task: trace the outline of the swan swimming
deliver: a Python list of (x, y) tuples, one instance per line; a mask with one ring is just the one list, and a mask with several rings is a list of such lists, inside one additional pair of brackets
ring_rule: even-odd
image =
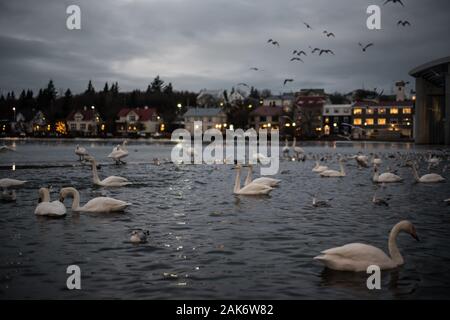
[(249, 164), (248, 167), (249, 167), (248, 174), (244, 183), (245, 186), (250, 185), (248, 184), (253, 183), (262, 184), (271, 187), (276, 187), (282, 181), (280, 180), (267, 177), (263, 177), (257, 178), (253, 180), (252, 179), (253, 165)]
[(133, 184), (125, 178), (117, 176), (110, 176), (102, 180), (99, 179), (97, 168), (97, 163), (95, 159), (90, 157), (89, 161), (90, 161), (92, 165), (93, 181), (95, 185), (107, 187), (119, 187), (128, 185)]
[(80, 161), (84, 160), (85, 156), (89, 155), (88, 154), (87, 150), (83, 147), (80, 147), (80, 145), (77, 145), (75, 149), (75, 154), (79, 156), (79, 161)]
[(304, 149), (300, 147), (296, 146), (296, 137), (294, 137), (293, 140), (292, 146), (294, 153), (298, 159), (299, 155), (299, 154), (303, 154), (304, 153)]
[(28, 182), (26, 181), (19, 180), (7, 178), (2, 178), (4, 179), (0, 179), (0, 188), (5, 189), (13, 187), (18, 187), (23, 185)]
[(63, 203), (57, 200), (50, 202), (50, 193), (48, 188), (39, 188), (39, 203), (34, 211), (35, 215), (44, 216), (49, 216), (58, 217), (66, 215), (66, 209)]
[(434, 173), (426, 174), (420, 177), (419, 176), (416, 168), (415, 165), (412, 165), (413, 175), (416, 181), (416, 182), (423, 183), (431, 183), (444, 182), (445, 180), (445, 178), (438, 174)]
[(316, 161), (316, 165), (315, 166), (312, 170), (312, 172), (320, 173), (324, 171), (328, 170), (328, 166), (326, 166), (320, 165), (319, 161)]
[(108, 197), (99, 197), (89, 200), (85, 205), (80, 207), (80, 197), (79, 193), (75, 188), (71, 187), (67, 187), (60, 190), (60, 201), (63, 202), (66, 197), (73, 197), (72, 210), (76, 212), (95, 212), (100, 213), (117, 212), (121, 212), (125, 210), (125, 209), (132, 204), (123, 201)]
[(374, 172), (373, 181), (377, 183), (390, 183), (401, 182), (403, 179), (399, 176), (389, 172), (382, 173), (381, 176), (378, 172), (377, 166), (375, 164), (374, 168)]
[(253, 182), (241, 188), (240, 185), (240, 181), (241, 165), (237, 165), (236, 169), (237, 171), (235, 180), (234, 193), (234, 194), (243, 195), (268, 195), (273, 189), (273, 188), (262, 184), (254, 183)]
[(117, 145), (117, 146), (113, 148), (113, 150), (108, 156), (108, 158), (111, 158), (115, 160), (116, 164), (122, 163), (123, 165), (125, 162), (121, 160), (129, 155), (129, 153), (126, 147), (127, 143), (127, 140), (124, 140), (122, 144), (123, 145)]
[(321, 252), (321, 255), (314, 257), (315, 260), (319, 260), (327, 267), (334, 270), (358, 272), (365, 272), (368, 266), (373, 265), (379, 266), (381, 270), (393, 269), (404, 264), (404, 260), (397, 246), (396, 241), (398, 234), (402, 231), (410, 234), (415, 239), (419, 241), (414, 225), (410, 221), (403, 220), (396, 224), (392, 229), (389, 236), (388, 246), (390, 256), (386, 255), (381, 249), (370, 245), (359, 243), (353, 243), (342, 246), (329, 249)]
[(340, 161), (339, 159), (340, 171), (334, 170), (327, 170), (320, 172), (320, 176), (323, 177), (345, 177), (346, 175), (345, 173), (343, 164), (342, 159)]

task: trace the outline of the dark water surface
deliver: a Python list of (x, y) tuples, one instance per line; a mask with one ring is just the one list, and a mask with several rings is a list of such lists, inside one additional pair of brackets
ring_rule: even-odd
[[(235, 172), (230, 165), (177, 165), (166, 163), (159, 166), (151, 164), (153, 158), (169, 158), (172, 144), (131, 142), (126, 166), (115, 166), (107, 157), (113, 146), (112, 142), (96, 141), (82, 142), (103, 166), (99, 171), (100, 179), (114, 174), (125, 177), (134, 183), (130, 186), (112, 189), (93, 187), (90, 167), (79, 165), (74, 154), (75, 142), (32, 142), (16, 141), (16, 152), (0, 153), (0, 178), (10, 177), (30, 181), (24, 188), (17, 190), (17, 202), (0, 204), (0, 298), (53, 298), (58, 299), (95, 298), (146, 299), (170, 298), (215, 299), (263, 298), (288, 299), (415, 299), (450, 298), (450, 207), (442, 201), (450, 197), (450, 169), (443, 172), (448, 182), (430, 185), (415, 184), (409, 167), (402, 166), (398, 153), (422, 157), (432, 147), (417, 147), (407, 144), (359, 143), (326, 143), (302, 145), (309, 156), (314, 154), (334, 156), (325, 164), (334, 169), (339, 168), (335, 154), (351, 155), (359, 151), (379, 154), (383, 159), (382, 172), (389, 166), (406, 180), (402, 183), (390, 185), (376, 192), (379, 197), (391, 197), (390, 207), (376, 206), (371, 202), (376, 186), (371, 182), (372, 169), (358, 169), (353, 159), (345, 163), (347, 177), (340, 179), (321, 178), (311, 171), (315, 161), (309, 160), (303, 162), (281, 161), (278, 176), (283, 182), (268, 198), (237, 197), (232, 194)], [(382, 291), (369, 291), (366, 287), (366, 275), (328, 271), (312, 258), (325, 249), (351, 242), (362, 242), (374, 245), (386, 251), (388, 234), (393, 225), (403, 219), (410, 219), (415, 225), (422, 242), (416, 242), (408, 234), (400, 234), (398, 243), (406, 262), (402, 268), (382, 273)], [(133, 203), (124, 214), (77, 214), (68, 209), (68, 215), (60, 220), (34, 216), (39, 187), (52, 185), (51, 198), (55, 200), (61, 187), (73, 186), (80, 191), (82, 204), (97, 196), (110, 196)], [(66, 290), (66, 267), (73, 264), (80, 266), (82, 274), (82, 290)], [(148, 229), (151, 236), (146, 244), (134, 245), (128, 242), (133, 229)], [(312, 207), (312, 194), (317, 194), (319, 199), (331, 199), (329, 208)], [(447, 158), (433, 172), (442, 173), (442, 168), (449, 162)], [(422, 175), (427, 172), (425, 162), (419, 158)]]

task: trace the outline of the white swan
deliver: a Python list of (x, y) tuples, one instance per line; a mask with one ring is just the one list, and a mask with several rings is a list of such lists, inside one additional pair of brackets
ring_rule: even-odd
[(124, 211), (126, 207), (132, 204), (123, 201), (108, 197), (98, 197), (88, 201), (85, 205), (80, 207), (80, 197), (79, 193), (75, 188), (71, 187), (67, 187), (60, 190), (60, 201), (63, 202), (65, 198), (69, 196), (73, 197), (72, 210), (78, 212), (98, 212), (96, 213), (105, 212), (119, 212)]
[(320, 173), (324, 171), (328, 170), (328, 166), (326, 166), (320, 165), (319, 161), (316, 161), (316, 165), (315, 166), (312, 170), (312, 172)]
[(296, 136), (295, 138), (294, 136), (292, 145), (294, 153), (298, 156), (299, 154), (303, 154), (304, 153), (304, 149), (300, 147), (296, 146)]
[(399, 232), (403, 231), (410, 234), (414, 238), (419, 241), (415, 228), (411, 222), (405, 220), (396, 224), (392, 229), (389, 236), (388, 246), (390, 256), (387, 255), (380, 249), (370, 245), (358, 243), (353, 243), (338, 247), (329, 249), (321, 252), (322, 254), (313, 258), (320, 261), (327, 267), (334, 270), (358, 272), (365, 272), (370, 265), (377, 265), (383, 270), (395, 268), (404, 264), (403, 258), (397, 246), (396, 241)]
[(343, 164), (341, 159), (339, 162), (340, 167), (340, 171), (334, 170), (327, 170), (320, 172), (320, 176), (323, 177), (344, 177), (346, 176)]
[(39, 188), (39, 203), (35, 209), (34, 214), (41, 216), (64, 216), (66, 213), (66, 209), (63, 203), (57, 200), (50, 202), (50, 191), (46, 188)]
[(377, 156), (374, 156), (373, 160), (372, 158), (372, 164), (377, 165), (381, 165), (382, 163), (382, 159)]
[(88, 155), (88, 154), (87, 150), (83, 147), (80, 147), (78, 144), (75, 149), (75, 154), (79, 156), (79, 161), (85, 160), (84, 159), (84, 157)]
[(441, 175), (434, 173), (426, 174), (420, 177), (419, 176), (416, 168), (415, 165), (412, 165), (413, 175), (416, 181), (420, 183), (432, 183), (443, 182), (446, 180)]
[(364, 155), (359, 154), (359, 155), (354, 156), (351, 158), (354, 158), (359, 166), (367, 168), (368, 166), (369, 168), (368, 161), (368, 157)]
[(377, 183), (390, 183), (401, 182), (403, 179), (399, 176), (389, 172), (387, 172), (380, 174), (378, 172), (377, 166), (374, 166), (374, 172), (373, 181)]
[(97, 168), (97, 163), (95, 159), (91, 158), (90, 160), (92, 165), (93, 181), (94, 184), (99, 186), (110, 187), (119, 187), (128, 185), (133, 184), (125, 178), (117, 176), (110, 176), (102, 180), (99, 179)]
[(251, 183), (263, 184), (263, 185), (271, 187), (276, 187), (282, 181), (280, 180), (267, 177), (263, 177), (257, 178), (253, 180), (252, 179), (253, 165), (249, 164), (248, 167), (249, 167), (248, 174), (244, 183), (245, 186), (249, 185)]
[(236, 168), (237, 172), (236, 174), (234, 190), (234, 194), (243, 195), (266, 195), (270, 193), (270, 192), (274, 189), (270, 187), (262, 184), (252, 183), (243, 187), (242, 189), (240, 186), (240, 177), (241, 167), (239, 164)]
[(124, 140), (122, 144), (123, 145), (118, 145), (112, 149), (114, 150), (107, 156), (115, 160), (117, 164), (122, 163), (126, 163), (121, 160), (126, 157), (127, 157), (129, 153), (126, 146), (127, 144), (127, 140)]
[(19, 180), (7, 178), (2, 178), (4, 179), (0, 179), (0, 188), (5, 189), (13, 187), (18, 187), (23, 185), (28, 182), (26, 181)]

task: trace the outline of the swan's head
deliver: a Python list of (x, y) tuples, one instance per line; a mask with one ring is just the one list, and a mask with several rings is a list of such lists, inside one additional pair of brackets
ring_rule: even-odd
[(416, 230), (414, 226), (410, 221), (404, 220), (398, 223), (398, 224), (401, 230), (405, 231), (405, 232), (410, 234), (415, 240), (419, 241), (419, 236), (418, 238)]
[(77, 192), (76, 189), (75, 189), (71, 187), (65, 187), (67, 188), (62, 188), (60, 191), (60, 197), (59, 201), (62, 202), (64, 202), (65, 198), (70, 197), (74, 197), (74, 194)]
[(38, 203), (45, 202), (43, 201), (48, 201), (49, 193), (49, 189), (44, 187), (43, 187), (38, 190), (39, 196)]

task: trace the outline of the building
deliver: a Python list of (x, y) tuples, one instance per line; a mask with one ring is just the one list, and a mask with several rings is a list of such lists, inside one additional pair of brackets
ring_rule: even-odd
[(307, 90), (302, 90), (299, 94), (296, 99), (295, 106), (296, 112), (295, 117), (296, 123), (299, 123), (300, 127), (300, 132), (296, 132), (301, 134), (301, 136), (309, 138), (314, 138), (320, 136), (322, 133), (322, 125), (323, 123), (322, 118), (323, 108), (324, 104), (328, 102), (324, 92), (322, 96), (323, 89), (309, 89)]
[(47, 134), (47, 133), (51, 131), (51, 125), (45, 115), (42, 111), (38, 110), (34, 115), (29, 123), (29, 125), (31, 128), (33, 135), (38, 136), (43, 136)]
[(353, 126), (362, 128), (364, 132), (364, 138), (369, 138), (387, 140), (405, 138), (411, 139), (413, 136), (413, 128), (414, 104), (412, 100), (406, 100), (402, 101), (385, 101), (379, 102), (367, 101), (355, 102), (352, 108)]
[(165, 126), (163, 123), (161, 117), (157, 113), (156, 109), (145, 106), (146, 107), (140, 108), (124, 108), (119, 111), (116, 122), (116, 129), (117, 133), (124, 135), (132, 135), (136, 134), (145, 135), (151, 135), (161, 131), (165, 131)]
[(191, 107), (184, 115), (184, 123), (185, 127), (192, 135), (195, 129), (198, 129), (194, 123), (196, 121), (202, 121), (202, 131), (213, 128), (224, 130), (228, 127), (227, 121), (227, 117), (225, 113), (219, 108), (197, 108)]
[(284, 112), (282, 106), (273, 104), (274, 105), (263, 105), (258, 107), (249, 114), (250, 119), (249, 120), (250, 127), (253, 127), (257, 132), (261, 129), (279, 129), (285, 124), (286, 120), (283, 116)]
[(67, 132), (72, 135), (83, 136), (98, 136), (99, 132), (104, 131), (104, 125), (100, 116), (96, 109), (92, 108), (87, 108), (86, 106), (80, 110), (72, 111), (69, 115), (66, 120), (67, 126)]
[(223, 106), (226, 101), (225, 97), (224, 90), (210, 90), (204, 89), (199, 92), (199, 93), (196, 98), (197, 105), (202, 107), (211, 108), (221, 106)]
[(415, 142), (421, 144), (443, 144), (450, 145), (450, 56), (432, 61), (417, 67), (410, 71), (410, 75), (416, 78), (415, 120), (414, 132)]
[(325, 104), (323, 107), (322, 119), (323, 123), (323, 135), (344, 134), (350, 134), (350, 129), (352, 114), (352, 104), (341, 104), (337, 105)]
[(282, 94), (284, 95), (272, 96), (268, 97), (262, 100), (262, 105), (265, 106), (278, 106), (283, 108), (285, 112), (289, 112), (293, 107), (294, 106), (295, 98), (293, 94)]

